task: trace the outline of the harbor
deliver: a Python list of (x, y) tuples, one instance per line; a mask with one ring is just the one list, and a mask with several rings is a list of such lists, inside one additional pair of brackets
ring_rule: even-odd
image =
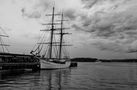
[[(40, 60), (36, 57), (32, 55), (17, 54), (9, 53), (0, 53), (0, 71), (5, 70), (24, 70), (29, 69), (33, 71), (36, 71), (41, 70), (40, 65)], [(76, 62), (72, 62), (70, 65), (70, 67), (76, 67), (77, 65), (77, 63)]]
[[(8, 45), (3, 42), (3, 37), (9, 37), (9, 36), (2, 34), (0, 36), (0, 40), (1, 44), (0, 45), (2, 49), (2, 52), (0, 54), (0, 66), (1, 70), (6, 70), (23, 69), (32, 69), (34, 71), (45, 69), (45, 70), (58, 69), (62, 69), (71, 67), (75, 67), (77, 66), (77, 62), (71, 62), (70, 56), (67, 54), (65, 53), (68, 53), (64, 47), (65, 46), (72, 46), (70, 45), (64, 44), (64, 35), (67, 34), (71, 34), (69, 33), (64, 32), (65, 29), (64, 24), (63, 22), (65, 21), (63, 12), (59, 14), (56, 14), (55, 12), (55, 8), (53, 5), (52, 13), (46, 15), (51, 16), (51, 23), (45, 24), (42, 25), (48, 25), (52, 27), (45, 30), (39, 30), (42, 31), (49, 31), (50, 33), (49, 38), (50, 36), (50, 39), (46, 41), (43, 40), (37, 43), (35, 49), (30, 51), (30, 55), (20, 54), (8, 53), (9, 51), (7, 47)], [(55, 20), (54, 20), (56, 15), (60, 16), (59, 24), (59, 28), (55, 28), (56, 24)], [(48, 39), (45, 37), (41, 37), (41, 39)], [(55, 33), (59, 35), (59, 37), (56, 37)], [(2, 27), (1, 30), (3, 31)], [(44, 48), (47, 47), (47, 49)], [(65, 52), (63, 51), (64, 49), (65, 51)], [(56, 33), (55, 32), (56, 30)]]
[(0, 0), (0, 90), (137, 90), (137, 23), (137, 0)]

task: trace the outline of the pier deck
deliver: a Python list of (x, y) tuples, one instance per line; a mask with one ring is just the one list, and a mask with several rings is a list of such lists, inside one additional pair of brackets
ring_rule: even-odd
[(38, 59), (32, 55), (17, 54), (9, 53), (0, 53), (0, 69), (3, 70), (18, 69), (26, 69), (39, 70), (40, 66), (40, 63)]

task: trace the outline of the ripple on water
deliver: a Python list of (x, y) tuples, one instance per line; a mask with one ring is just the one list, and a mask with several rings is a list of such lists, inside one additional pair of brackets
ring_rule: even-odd
[(55, 70), (43, 70), (39, 72), (28, 72), (16, 73), (18, 72), (10, 73), (0, 72), (0, 90), (137, 90), (137, 77), (136, 79), (137, 73), (137, 64), (133, 63), (79, 63), (78, 67), (76, 68), (67, 69)]

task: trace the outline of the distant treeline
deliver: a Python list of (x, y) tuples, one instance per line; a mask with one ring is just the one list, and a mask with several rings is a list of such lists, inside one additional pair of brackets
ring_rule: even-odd
[(80, 62), (94, 62), (98, 60), (95, 58), (72, 58), (71, 61)]
[(105, 62), (137, 62), (137, 59), (115, 59), (107, 60), (101, 59), (98, 61)]
[(102, 59), (92, 58), (72, 58), (71, 61), (80, 62), (100, 62), (98, 61), (103, 62), (137, 62), (137, 59), (108, 59), (110, 60), (106, 59)]

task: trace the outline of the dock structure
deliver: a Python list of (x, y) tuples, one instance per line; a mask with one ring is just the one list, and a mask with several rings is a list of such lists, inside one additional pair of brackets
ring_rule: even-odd
[(39, 70), (40, 68), (40, 64), (39, 59), (32, 55), (19, 54), (7, 53), (0, 53), (0, 70), (6, 70), (21, 69), (26, 69)]

